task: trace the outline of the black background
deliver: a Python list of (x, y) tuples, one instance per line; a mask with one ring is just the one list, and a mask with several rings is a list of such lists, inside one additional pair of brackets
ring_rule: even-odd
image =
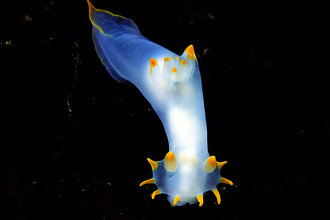
[(150, 194), (157, 188), (153, 185), (138, 187), (139, 183), (152, 177), (151, 169), (146, 159), (162, 160), (168, 150), (167, 139), (161, 123), (150, 105), (133, 85), (119, 84), (111, 78), (97, 56), (92, 41), (87, 1), (73, 1), (39, 0), (1, 3), (0, 27), (2, 138), (1, 150), (2, 162), (1, 200), (5, 203), (1, 218), (8, 219), (311, 219), (323, 218), (330, 201), (329, 184), (329, 162), (327, 150), (330, 138), (329, 65), (329, 9), (324, 4), (314, 3), (268, 1), (264, 3), (245, 1), (113, 1), (97, 0), (91, 1), (96, 8), (105, 9), (132, 19), (147, 38), (178, 54), (182, 53), (187, 46), (193, 44), (198, 57), (202, 78), (208, 130), (209, 153), (221, 161), (228, 160), (228, 164), (223, 167), (221, 174), (234, 182), (234, 186), (218, 185), (223, 202), (219, 205), (215, 205), (216, 199), (212, 193), (206, 193), (204, 206), (199, 209), (198, 204), (172, 208), (163, 194), (151, 201)]

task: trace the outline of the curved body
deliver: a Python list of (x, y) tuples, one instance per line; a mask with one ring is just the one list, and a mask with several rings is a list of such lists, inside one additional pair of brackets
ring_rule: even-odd
[(169, 142), (169, 151), (162, 161), (155, 162), (148, 158), (153, 170), (153, 178), (145, 181), (140, 184), (155, 183), (159, 189), (153, 193), (152, 198), (159, 193), (168, 194), (168, 200), (174, 205), (181, 205), (199, 202), (200, 207), (203, 203), (203, 192), (213, 190), (220, 204), (220, 196), (216, 187), (219, 182), (233, 184), (228, 180), (221, 177), (219, 171), (224, 163), (216, 162), (215, 157), (210, 157), (207, 148), (207, 133), (201, 79), (197, 60), (192, 45), (187, 48), (181, 56), (174, 53), (150, 41), (141, 34), (138, 28), (130, 19), (102, 10), (96, 9), (88, 0), (90, 20), (93, 26), (93, 39), (97, 53), (108, 71), (115, 80), (125, 83), (131, 82), (136, 86), (150, 103), (163, 123)]

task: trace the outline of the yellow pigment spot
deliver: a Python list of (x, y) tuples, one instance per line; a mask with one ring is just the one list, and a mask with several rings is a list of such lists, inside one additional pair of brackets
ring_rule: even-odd
[(150, 65), (151, 67), (155, 67), (157, 64), (157, 63), (156, 59), (152, 58), (150, 60)]
[(181, 58), (177, 57), (175, 58), (178, 60)]
[(185, 60), (181, 60), (180, 63), (182, 65), (186, 65), (186, 61)]
[(153, 58), (151, 58), (150, 61), (150, 75), (152, 75), (152, 69), (157, 65), (157, 61)]
[(170, 57), (170, 60), (173, 60), (173, 57)]
[(177, 71), (175, 67), (171, 70), (171, 72), (176, 73)]
[(171, 151), (169, 151), (166, 155), (164, 161), (164, 165), (165, 169), (169, 172), (174, 172), (177, 168), (177, 161), (173, 152)]
[(208, 173), (209, 173), (213, 172), (216, 166), (217, 162), (215, 156), (211, 156), (209, 157), (208, 157), (204, 163), (203, 167), (205, 172)]
[(210, 156), (208, 159), (209, 164), (213, 167), (215, 167), (216, 163), (216, 161), (215, 156)]
[(170, 59), (167, 57), (166, 57), (164, 58), (164, 62), (166, 62)]

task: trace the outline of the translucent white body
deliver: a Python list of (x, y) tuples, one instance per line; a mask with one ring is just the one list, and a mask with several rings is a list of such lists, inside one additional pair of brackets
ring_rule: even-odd
[(183, 205), (188, 202), (192, 204), (197, 202), (196, 196), (201, 195), (206, 191), (215, 189), (220, 179), (219, 166), (209, 173), (205, 172), (203, 164), (210, 156), (207, 150), (207, 134), (202, 87), (200, 73), (193, 47), (189, 46), (181, 56), (174, 53), (146, 39), (131, 20), (105, 11), (96, 9), (89, 2), (90, 10), (90, 19), (93, 25), (93, 39), (98, 55), (113, 78), (121, 82), (130, 82), (134, 84), (151, 104), (164, 126), (169, 142), (169, 151), (174, 153), (178, 166), (172, 171), (164, 166), (164, 161), (159, 161), (153, 177), (154, 183), (158, 186), (159, 192), (168, 194), (168, 200), (173, 203), (175, 196), (181, 199), (173, 205)]

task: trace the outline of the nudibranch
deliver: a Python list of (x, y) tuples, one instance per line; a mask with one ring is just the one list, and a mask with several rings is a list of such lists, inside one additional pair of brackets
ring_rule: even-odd
[(159, 188), (151, 194), (152, 199), (159, 194), (167, 194), (169, 202), (174, 206), (181, 206), (187, 203), (193, 204), (199, 201), (199, 206), (203, 206), (203, 193), (210, 190), (215, 194), (218, 205), (221, 200), (217, 186), (218, 182), (233, 185), (232, 181), (220, 176), (221, 167), (228, 162), (217, 162), (215, 156), (210, 156), (207, 149), (207, 132), (202, 87), (200, 72), (193, 46), (188, 46), (180, 57), (176, 54), (161, 46), (150, 41), (141, 34), (138, 28), (132, 20), (108, 11), (97, 9), (87, 0), (89, 7), (89, 17), (93, 27), (93, 40), (98, 55), (107, 70), (114, 79), (123, 83), (133, 83), (150, 103), (162, 122), (169, 141), (169, 151), (163, 160), (155, 161), (147, 159), (151, 166), (153, 173), (153, 178), (144, 181), (139, 185), (154, 184)]

